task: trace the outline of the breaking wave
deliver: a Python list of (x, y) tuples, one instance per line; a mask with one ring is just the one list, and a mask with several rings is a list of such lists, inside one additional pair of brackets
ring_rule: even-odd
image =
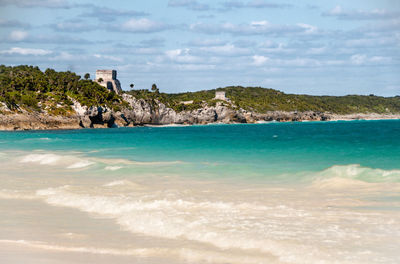
[[(183, 164), (185, 162), (179, 161), (136, 161), (125, 159), (100, 158), (81, 155), (76, 155), (75, 153), (71, 153), (63, 155), (56, 153), (42, 153), (38, 153), (30, 154), (23, 155), (18, 158), (18, 162), (23, 164), (28, 163), (42, 165), (59, 166), (68, 169), (81, 169), (89, 167), (95, 164), (103, 164), (106, 171), (116, 171), (127, 166), (134, 166), (132, 167), (141, 166), (145, 167), (152, 166), (161, 166), (159, 167), (167, 166)], [(0, 152), (0, 157), (6, 157), (6, 154), (2, 155)]]
[(336, 165), (322, 171), (311, 174), (312, 181), (311, 186), (316, 188), (327, 189), (354, 188), (372, 188), (384, 185), (393, 188), (400, 188), (400, 170), (387, 170), (364, 167), (357, 164), (352, 164), (350, 165)]
[(376, 169), (367, 167), (363, 167), (358, 164), (352, 164), (348, 165), (336, 165), (317, 173), (316, 176), (319, 178), (343, 178), (356, 180), (373, 183), (386, 182), (400, 182), (400, 170), (390, 170)]
[[(120, 195), (107, 196), (95, 194), (88, 194), (74, 193), (69, 186), (39, 190), (35, 193), (50, 205), (76, 208), (82, 211), (99, 216), (113, 219), (126, 230), (136, 234), (169, 239), (181, 239), (212, 246), (218, 251), (230, 249), (249, 252), (254, 252), (265, 257), (275, 258), (288, 263), (309, 263), (319, 259), (329, 259), (328, 255), (304, 243), (297, 244), (281, 242), (276, 236), (288, 241), (293, 240), (297, 233), (308, 232), (302, 226), (290, 225), (285, 226), (283, 222), (296, 220), (301, 221), (309, 215), (303, 210), (283, 205), (275, 206), (267, 206), (249, 202), (236, 203), (217, 201), (195, 201), (188, 199), (149, 199), (150, 195), (135, 197)], [(126, 181), (113, 181), (104, 186), (108, 187), (126, 185)]]
[(44, 165), (50, 164), (54, 164), (58, 162), (62, 157), (62, 156), (54, 154), (30, 154), (23, 157), (20, 162), (23, 163), (38, 163)]
[(74, 169), (83, 168), (94, 164), (95, 163), (90, 161), (84, 160), (77, 162), (67, 167), (69, 169)]

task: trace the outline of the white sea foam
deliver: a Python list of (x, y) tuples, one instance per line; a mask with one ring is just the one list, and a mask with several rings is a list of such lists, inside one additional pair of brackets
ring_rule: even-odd
[(16, 190), (13, 190), (3, 189), (1, 190), (0, 191), (0, 199), (19, 200), (31, 200), (39, 198), (36, 195), (29, 193)]
[(349, 188), (363, 188), (374, 187), (373, 184), (354, 179), (335, 177), (331, 177), (333, 178), (320, 178), (313, 181), (311, 187), (321, 189), (336, 189)]
[[(370, 218), (346, 212), (334, 211), (337, 219), (332, 222), (331, 218), (318, 210), (314, 212), (285, 205), (269, 206), (245, 202), (239, 203), (216, 201), (200, 201), (177, 199), (149, 199), (152, 195), (139, 196), (138, 198), (116, 195), (111, 196), (75, 193), (67, 186), (57, 188), (50, 188), (37, 191), (37, 195), (52, 205), (76, 208), (82, 211), (113, 219), (125, 229), (138, 234), (169, 239), (182, 239), (213, 246), (218, 250), (239, 250), (246, 251), (246, 255), (256, 251), (258, 255), (269, 256), (283, 262), (290, 263), (337, 263), (336, 258), (341, 258), (340, 263), (358, 263), (354, 261), (348, 261), (342, 258), (340, 254), (345, 254), (346, 248), (341, 248), (341, 243), (349, 243), (359, 236), (360, 229), (352, 227), (345, 227), (349, 220), (354, 224), (359, 222), (360, 227), (368, 221), (377, 221), (377, 229), (381, 232), (389, 232), (385, 226), (378, 223), (385, 221), (378, 218)], [(117, 181), (104, 185), (110, 187), (125, 184), (125, 181)], [(311, 241), (318, 241), (319, 247), (310, 245)], [(330, 248), (334, 247), (336, 255), (332, 258)]]
[[(20, 240), (13, 240), (1, 239), (0, 243), (39, 249), (48, 251), (71, 252), (118, 256), (145, 257), (145, 258), (154, 257), (170, 258), (175, 257), (191, 263), (195, 263), (199, 262), (204, 263), (225, 263), (240, 264), (244, 263), (251, 264), (259, 264), (266, 263), (267, 259), (265, 257), (247, 256), (232, 253), (228, 254), (221, 252), (207, 251), (190, 248), (162, 248), (158, 247), (150, 248), (131, 248), (127, 249), (115, 248), (83, 247), (74, 247), (50, 244), (42, 241)], [(273, 260), (272, 256), (269, 260)]]
[(97, 158), (93, 158), (94, 161), (99, 162), (110, 165), (114, 165), (118, 166), (122, 164), (125, 165), (130, 165), (149, 166), (166, 166), (186, 163), (178, 160), (174, 161), (136, 161), (125, 159), (111, 159)]
[(38, 163), (44, 165), (54, 164), (58, 162), (62, 157), (62, 156), (54, 154), (30, 154), (23, 157), (20, 162), (23, 163)]
[(118, 181), (113, 181), (103, 185), (103, 186), (107, 187), (111, 187), (125, 185), (125, 186), (128, 185), (135, 185), (136, 187), (136, 184), (132, 182), (125, 180), (116, 180)]
[(33, 154), (29, 154), (24, 156), (20, 159), (20, 163), (35, 163), (41, 165), (63, 166), (69, 169), (75, 169), (84, 168), (89, 166), (95, 164), (95, 162), (87, 159), (82, 159), (82, 157), (75, 155), (71, 153), (67, 155), (61, 155), (53, 153), (37, 153)]
[(146, 248), (126, 249), (106, 248), (84, 247), (72, 247), (56, 245), (48, 244), (44, 242), (40, 241), (16, 240), (4, 240), (0, 240), (0, 243), (13, 244), (31, 247), (32, 248), (55, 251), (69, 252), (73, 252), (86, 253), (107, 255), (128, 256), (144, 257), (153, 256), (162, 256), (169, 253), (171, 249), (163, 248)]
[(95, 163), (87, 160), (82, 160), (80, 161), (79, 161), (67, 167), (69, 169), (75, 169), (87, 167), (94, 164)]
[(379, 186), (379, 184), (390, 184), (391, 188), (400, 187), (400, 170), (389, 170), (375, 169), (361, 166), (357, 164), (353, 164), (349, 165), (339, 165), (333, 166), (323, 171), (312, 174), (313, 181), (312, 186), (320, 188), (342, 188), (346, 187), (361, 188), (374, 188)]
[(107, 166), (103, 169), (111, 171), (115, 171), (120, 169), (124, 167), (121, 166)]
[[(133, 174), (112, 173), (113, 168), (120, 167), (129, 168), (139, 164), (128, 160), (104, 160), (76, 155), (58, 155), (60, 159), (52, 159), (50, 153), (34, 153), (17, 159), (18, 162), (58, 166), (62, 169), (70, 168), (85, 168), (95, 163), (103, 165), (92, 167), (105, 169), (111, 172), (94, 171), (108, 175), (109, 182), (105, 183), (103, 175), (94, 181), (93, 177), (86, 177), (85, 173), (80, 174), (85, 184), (71, 179), (52, 177), (50, 184), (36, 185), (39, 190), (24, 191), (8, 190), (21, 184), (18, 180), (8, 179), (6, 189), (0, 190), (0, 199), (38, 200), (54, 206), (74, 208), (87, 213), (94, 219), (101, 218), (113, 219), (122, 229), (149, 240), (172, 240), (171, 248), (165, 249), (164, 254), (195, 263), (353, 263), (377, 263), (381, 262), (394, 263), (400, 261), (395, 248), (400, 246), (396, 239), (400, 234), (400, 216), (390, 211), (356, 209), (365, 206), (385, 206), (390, 202), (363, 201), (361, 196), (373, 199), (388, 190), (395, 196), (398, 189), (399, 171), (366, 168), (358, 165), (334, 166), (320, 172), (310, 173), (306, 183), (292, 186), (284, 185), (277, 187), (275, 192), (270, 186), (256, 187), (251, 184), (239, 187), (218, 181), (208, 183), (171, 177), (141, 177), (140, 173)], [(141, 256), (137, 252), (118, 247), (112, 248), (91, 247), (86, 243), (84, 247), (64, 246), (53, 243), (37, 242), (34, 247), (50, 250), (73, 252)], [(149, 249), (142, 255), (164, 257)], [(71, 184), (56, 188), (48, 187), (66, 184)], [(187, 248), (175, 247), (184, 244)]]

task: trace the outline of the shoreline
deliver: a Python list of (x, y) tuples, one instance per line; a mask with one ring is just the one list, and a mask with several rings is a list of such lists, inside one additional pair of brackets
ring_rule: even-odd
[[(85, 129), (85, 127), (80, 126), (79, 123), (80, 117), (78, 116), (71, 117), (51, 116), (47, 116), (48, 120), (37, 119), (35, 120), (28, 120), (27, 115), (15, 114), (17, 115), (4, 115), (0, 114), (0, 131), (39, 131), (70, 130), (76, 130)], [(204, 123), (182, 124), (170, 123), (172, 124), (132, 124), (128, 126), (120, 125), (115, 126), (114, 128), (157, 127), (185, 127), (196, 126), (219, 125), (236, 125), (241, 124), (245, 125), (254, 124), (292, 123), (296, 122), (309, 123), (320, 122), (318, 123), (345, 121), (368, 121), (391, 120), (400, 120), (400, 114), (361, 114), (338, 115), (334, 114), (330, 115), (330, 119), (326, 120), (273, 120), (269, 121), (263, 120), (256, 120), (253, 122), (240, 123), (242, 122), (216, 122)], [(95, 129), (108, 128), (107, 125), (95, 125), (91, 128)], [(14, 122), (12, 122), (13, 117), (16, 117)]]

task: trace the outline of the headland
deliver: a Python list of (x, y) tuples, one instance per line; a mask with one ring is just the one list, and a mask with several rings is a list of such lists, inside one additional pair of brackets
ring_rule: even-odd
[(3, 65), (0, 69), (0, 130), (66, 129), (126, 127), (148, 125), (180, 125), (226, 123), (256, 123), (272, 121), (283, 122), (306, 121), (356, 120), (400, 119), (400, 96), (384, 97), (372, 95), (322, 96), (295, 94), (287, 94), (277, 90), (266, 88), (233, 86), (201, 91), (172, 94), (160, 92), (155, 83), (151, 90), (137, 90), (123, 91), (114, 71), (99, 71), (95, 80), (90, 80), (87, 74), (84, 78), (72, 72), (57, 72), (51, 69), (42, 72), (38, 67), (28, 66), (7, 67)]

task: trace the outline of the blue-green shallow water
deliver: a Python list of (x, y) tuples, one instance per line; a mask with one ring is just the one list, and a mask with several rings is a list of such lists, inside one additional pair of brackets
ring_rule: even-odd
[(244, 264), (298, 264), (321, 263), (331, 264), (400, 263), (398, 251), (400, 245), (400, 120), (387, 121), (318, 122), (300, 123), (277, 123), (250, 125), (220, 125), (177, 127), (148, 127), (109, 129), (54, 131), (0, 132), (0, 241), (0, 263), (85, 263), (192, 264), (196, 263)]
[(145, 127), (110, 129), (98, 129), (14, 132), (0, 132), (0, 150), (18, 150), (29, 151), (36, 150), (64, 152), (75, 151), (84, 153), (88, 156), (106, 158), (121, 158), (136, 161), (182, 161), (196, 167), (196, 171), (193, 175), (204, 176), (212, 172), (213, 176), (260, 179), (278, 175), (310, 171), (320, 171), (335, 165), (359, 164), (363, 167), (376, 168), (387, 170), (400, 169), (400, 120), (383, 120), (383, 121), (317, 122), (274, 123), (250, 125), (220, 125), (173, 127)]

